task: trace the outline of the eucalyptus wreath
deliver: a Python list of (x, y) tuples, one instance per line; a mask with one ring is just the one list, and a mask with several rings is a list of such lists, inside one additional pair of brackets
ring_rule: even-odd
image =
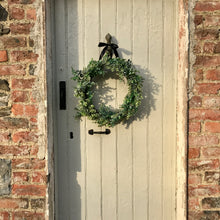
[[(100, 127), (102, 126), (113, 127), (118, 124), (122, 122), (126, 122), (130, 118), (136, 113), (141, 103), (142, 98), (142, 94), (143, 78), (137, 74), (138, 72), (130, 60), (126, 60), (118, 57), (112, 58), (106, 55), (100, 61), (91, 60), (86, 68), (81, 71), (72, 69), (73, 76), (73, 80), (77, 81), (77, 86), (74, 95), (79, 98), (79, 102), (76, 108), (77, 112), (76, 117), (86, 116), (90, 119), (96, 122)], [(121, 81), (126, 81), (128, 85), (128, 92), (119, 108), (113, 111), (110, 107), (103, 104), (100, 105), (99, 110), (95, 107), (93, 102), (94, 94), (94, 89), (97, 85), (95, 78), (98, 77), (104, 77), (107, 73), (111, 74), (115, 74)]]

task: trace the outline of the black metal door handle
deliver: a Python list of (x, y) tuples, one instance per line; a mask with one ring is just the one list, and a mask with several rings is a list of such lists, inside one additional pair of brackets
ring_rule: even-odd
[(95, 131), (92, 129), (91, 129), (87, 132), (91, 135), (98, 134), (106, 134), (107, 135), (111, 133), (110, 129), (106, 129), (105, 131)]
[(66, 110), (66, 82), (64, 81), (60, 81), (59, 84), (60, 101), (60, 110)]

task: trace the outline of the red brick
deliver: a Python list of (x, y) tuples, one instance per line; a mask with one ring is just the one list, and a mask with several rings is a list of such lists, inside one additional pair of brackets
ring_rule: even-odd
[(38, 54), (36, 54), (32, 51), (13, 51), (11, 54), (12, 60), (15, 62), (36, 62), (38, 58)]
[(12, 109), (12, 113), (16, 116), (20, 115), (20, 116), (24, 115), (24, 105), (20, 104), (13, 104)]
[(204, 19), (203, 15), (195, 15), (194, 19), (194, 23), (197, 27), (198, 26), (203, 23), (203, 19)]
[(38, 196), (45, 196), (46, 194), (46, 185), (13, 185), (12, 188), (12, 194), (17, 195), (24, 196), (22, 195)]
[(200, 43), (199, 43), (195, 45), (193, 49), (193, 53), (196, 54), (200, 54), (202, 52), (201, 45)]
[(219, 32), (218, 30), (208, 29), (204, 29), (200, 30), (197, 30), (195, 33), (195, 38), (198, 40), (217, 40), (219, 37)]
[(201, 107), (202, 105), (202, 98), (199, 96), (194, 96), (190, 99), (189, 104), (189, 105), (191, 108), (196, 107)]
[(15, 102), (28, 102), (29, 100), (29, 92), (25, 91), (26, 92), (22, 91), (13, 91), (12, 94), (12, 101)]
[(27, 74), (25, 72), (25, 68), (21, 65), (0, 65), (0, 76), (15, 75), (23, 75)]
[(3, 220), (9, 220), (10, 218), (10, 216), (8, 212), (0, 212), (0, 219)]
[(200, 132), (201, 130), (201, 123), (199, 122), (189, 122), (189, 132)]
[(220, 2), (197, 2), (194, 9), (196, 11), (215, 11), (220, 10)]
[(8, 60), (8, 55), (6, 50), (0, 50), (0, 62), (7, 62)]
[(199, 158), (200, 156), (200, 148), (189, 148), (188, 151), (188, 158), (190, 159)]
[(204, 180), (208, 183), (214, 183), (219, 185), (220, 183), (220, 172), (211, 171), (207, 171), (206, 173), (205, 171), (205, 176)]
[(12, 179), (13, 179), (13, 183), (18, 183), (16, 184), (20, 183), (27, 182), (29, 181), (29, 177), (27, 172), (13, 172)]
[(16, 35), (17, 34), (30, 34), (31, 28), (34, 26), (31, 24), (12, 24), (11, 23), (10, 28), (11, 33)]
[(209, 15), (205, 16), (205, 18), (203, 22), (204, 26), (207, 27), (214, 27), (212, 26), (216, 27), (220, 22), (220, 16), (218, 15)]
[(202, 149), (202, 153), (204, 156), (205, 157), (216, 157), (216, 158), (220, 156), (220, 147), (207, 147), (209, 148), (204, 148)]
[(0, 145), (0, 155), (15, 156), (25, 156), (30, 155), (31, 147), (32, 146), (18, 145), (20, 146), (12, 145), (7, 146), (3, 145)]
[(216, 69), (211, 69), (213, 70), (208, 70), (207, 73), (206, 78), (209, 80), (215, 81), (216, 80), (220, 80), (220, 70)]
[(203, 80), (203, 69), (197, 69), (194, 77), (195, 81), (198, 81)]
[(27, 42), (25, 37), (4, 37), (2, 40), (3, 43), (5, 48), (12, 48), (21, 47), (25, 47), (27, 46)]
[(199, 185), (195, 187), (193, 186), (189, 186), (188, 190), (189, 196), (204, 196), (217, 195), (220, 191), (220, 186), (215, 186), (203, 185)]
[(12, 89), (30, 89), (34, 86), (35, 80), (36, 79), (32, 78), (30, 79), (12, 79)]
[(196, 60), (194, 65), (197, 66), (210, 67), (219, 66), (220, 64), (220, 56), (198, 56), (197, 55)]
[(207, 132), (216, 133), (220, 133), (220, 122), (206, 122), (205, 125), (205, 131)]
[(41, 171), (42, 172), (34, 172), (32, 175), (32, 182), (37, 183), (46, 183), (46, 173)]
[(35, 105), (26, 105), (25, 108), (25, 116), (36, 116), (38, 113), (38, 107)]
[(216, 46), (216, 44), (212, 42), (205, 42), (203, 47), (203, 51), (204, 53), (213, 54)]
[(220, 108), (220, 97), (204, 97), (203, 100), (203, 106), (206, 108)]
[(37, 139), (38, 137), (36, 133), (27, 131), (20, 131), (22, 132), (18, 132), (14, 133), (13, 138), (12, 136), (13, 142), (17, 143), (32, 142), (37, 142)]
[(45, 160), (33, 159), (13, 159), (12, 162), (12, 168), (15, 169), (41, 169), (45, 168)]
[(217, 136), (210, 136), (206, 135), (205, 137), (205, 135), (201, 136), (191, 136), (190, 134), (189, 139), (189, 146), (210, 146), (217, 145), (219, 142), (219, 140)]
[(190, 109), (189, 112), (189, 119), (200, 120), (210, 120), (219, 121), (220, 119), (220, 110), (204, 109)]
[(45, 216), (44, 216), (45, 214), (44, 213), (28, 212), (23, 212), (25, 211), (21, 212), (22, 211), (13, 213), (12, 218), (12, 220), (45, 220)]
[(14, 199), (10, 198), (1, 198), (0, 201), (0, 205), (1, 209), (16, 209), (20, 208), (27, 209), (28, 207), (28, 200), (26, 199), (18, 199), (12, 198)]
[(220, 53), (220, 43), (218, 43), (215, 45), (214, 52), (215, 53)]
[(200, 206), (198, 198), (189, 198), (188, 202), (188, 206), (189, 210), (197, 210), (201, 207)]
[(220, 218), (220, 213), (217, 211), (208, 211), (200, 210), (202, 211), (197, 210), (195, 211), (190, 211), (188, 212), (188, 216), (187, 220), (219, 220)]
[(29, 124), (27, 119), (20, 118), (16, 118), (4, 117), (5, 118), (0, 118), (0, 129), (20, 129), (18, 128), (27, 129), (29, 126)]
[(197, 185), (202, 183), (202, 178), (201, 174), (189, 174), (188, 177), (188, 184), (191, 185)]
[(218, 170), (220, 166), (219, 160), (217, 159), (205, 159), (201, 160), (190, 160), (188, 163), (189, 171), (194, 171), (198, 170), (202, 171), (207, 170), (216, 170), (214, 169)]
[(17, 20), (21, 20), (24, 19), (25, 14), (23, 9), (19, 8), (12, 7), (14, 8), (10, 8), (9, 12), (9, 16), (11, 20), (13, 19)]
[(10, 137), (10, 133), (8, 132), (0, 132), (0, 142), (4, 142), (9, 141)]
[(36, 20), (36, 9), (28, 9), (27, 12), (27, 19)]

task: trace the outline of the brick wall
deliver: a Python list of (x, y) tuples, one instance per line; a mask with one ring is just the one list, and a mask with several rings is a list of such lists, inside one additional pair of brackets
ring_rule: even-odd
[(199, 0), (196, 1), (192, 12), (194, 17), (193, 35), (191, 41), (193, 45), (193, 50), (192, 52), (195, 56), (192, 69), (190, 73), (194, 78), (194, 84), (192, 90), (192, 97), (189, 103), (189, 148), (188, 155), (189, 161), (188, 166), (189, 170), (188, 183), (188, 196), (189, 220), (206, 219), (214, 220), (220, 219), (220, 134), (220, 76), (220, 0)]
[(0, 35), (0, 219), (5, 220), (21, 220), (46, 219), (45, 215), (46, 203), (46, 171), (47, 167), (45, 159), (46, 151), (46, 134), (45, 75), (44, 38), (44, 31), (43, 27), (44, 21), (43, 5), (41, 0), (0, 0), (0, 23), (5, 28), (10, 28), (10, 34)]

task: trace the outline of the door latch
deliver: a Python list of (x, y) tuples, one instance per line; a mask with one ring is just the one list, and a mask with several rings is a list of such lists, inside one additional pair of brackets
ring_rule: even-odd
[(1, 23), (0, 26), (0, 36), (5, 35), (3, 34), (7, 34), (11, 31), (10, 30), (9, 28), (4, 28), (4, 27)]
[(106, 134), (107, 135), (111, 133), (110, 129), (106, 129), (105, 131), (95, 131), (92, 129), (91, 129), (87, 132), (91, 135), (98, 134)]

